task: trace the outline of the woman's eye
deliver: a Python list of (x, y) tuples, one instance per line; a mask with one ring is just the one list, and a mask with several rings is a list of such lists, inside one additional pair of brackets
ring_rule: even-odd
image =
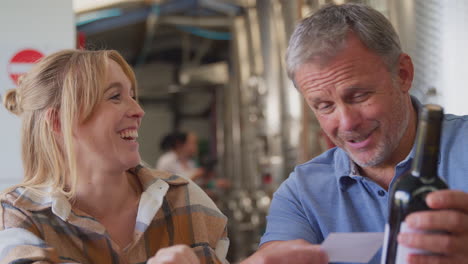
[(112, 96), (109, 98), (112, 100), (119, 100), (120, 98), (120, 94), (117, 94)]

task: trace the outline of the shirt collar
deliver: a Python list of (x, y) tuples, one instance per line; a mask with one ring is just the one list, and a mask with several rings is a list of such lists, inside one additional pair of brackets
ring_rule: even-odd
[(167, 172), (154, 170), (149, 169), (140, 165), (134, 168), (129, 170), (129, 172), (137, 176), (144, 190), (145, 190), (151, 185), (158, 180), (162, 180), (170, 185), (174, 186), (188, 184), (188, 180), (184, 178)]
[[(52, 212), (66, 222), (70, 215), (72, 207), (69, 200), (61, 193), (52, 191), (50, 187), (38, 189), (19, 187), (13, 191), (15, 196), (17, 197), (14, 202), (14, 206), (31, 211), (39, 211), (51, 208)], [(170, 186), (175, 186), (188, 184), (188, 180), (176, 175), (161, 171), (157, 171), (146, 168), (140, 165), (129, 170), (129, 172), (138, 177), (144, 192), (162, 180)]]
[[(334, 155), (335, 163), (335, 175), (337, 179), (338, 185), (341, 190), (345, 190), (354, 184), (358, 181), (363, 179), (364, 177), (359, 174), (359, 170), (357, 165), (352, 161), (344, 150), (340, 148), (337, 148)], [(409, 167), (413, 159), (415, 152), (415, 145), (413, 145), (410, 152), (405, 159), (400, 162), (396, 165), (397, 169), (399, 167)], [(411, 99), (413, 106), (418, 114), (422, 106), (419, 100), (415, 97), (411, 95)], [(392, 181), (392, 184), (395, 180), (395, 177)]]

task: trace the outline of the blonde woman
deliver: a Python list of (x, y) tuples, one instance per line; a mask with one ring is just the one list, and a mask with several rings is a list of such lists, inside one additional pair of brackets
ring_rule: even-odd
[(7, 190), (1, 195), (0, 218), (0, 263), (62, 263), (224, 263), (229, 242), (226, 236), (226, 219), (204, 192), (192, 182), (180, 177), (142, 167), (137, 143), (138, 131), (144, 112), (136, 100), (137, 94), (136, 81), (132, 69), (116, 51), (89, 51), (65, 50), (51, 55), (41, 60), (22, 80), (18, 88), (8, 91), (3, 98), (5, 108), (22, 118), (22, 156), (25, 176), (22, 183)]

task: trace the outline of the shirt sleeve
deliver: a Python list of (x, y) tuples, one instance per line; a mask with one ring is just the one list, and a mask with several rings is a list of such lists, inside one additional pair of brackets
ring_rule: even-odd
[(228, 263), (228, 261), (226, 259), (227, 254), (230, 242), (227, 236), (227, 232), (226, 231), (223, 235), (223, 236), (218, 242), (215, 249), (215, 253), (217, 257), (220, 261), (222, 263)]
[(60, 260), (56, 251), (45, 243), (45, 241), (40, 238), (38, 229), (31, 220), (24, 212), (8, 203), (2, 201), (0, 208), (0, 264), (7, 263), (59, 263)]
[(201, 263), (211, 263), (224, 264), (229, 262), (226, 259), (229, 243), (227, 228), (227, 219), (217, 207), (215, 203), (211, 200), (203, 190), (193, 182), (189, 182), (187, 187), (190, 194), (190, 203), (195, 206), (194, 208), (197, 213), (192, 215), (193, 231), (193, 236), (195, 239), (192, 243), (195, 247), (192, 246), (200, 260)]
[(203, 245), (199, 246), (193, 248), (199, 259), (202, 264), (214, 263), (217, 264), (226, 264), (230, 263), (226, 260), (227, 247), (226, 246), (226, 251), (221, 250), (219, 249), (223, 246), (219, 244), (223, 244), (227, 241), (229, 243), (227, 239), (225, 240), (220, 240), (217, 245), (216, 249), (214, 249), (207, 245)]
[(282, 241), (299, 239), (303, 239), (311, 243), (316, 244), (318, 241), (317, 236), (312, 227), (306, 215), (300, 198), (300, 194), (296, 185), (294, 173), (285, 181), (284, 181), (275, 193), (271, 204), (267, 218), (266, 233), (261, 237), (260, 245), (272, 241)]

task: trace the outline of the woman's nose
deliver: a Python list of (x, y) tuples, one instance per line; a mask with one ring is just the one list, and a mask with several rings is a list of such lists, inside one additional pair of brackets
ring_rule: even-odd
[(143, 117), (145, 113), (141, 106), (140, 105), (136, 100), (132, 99), (132, 104), (129, 110), (129, 116), (136, 118), (141, 118)]

